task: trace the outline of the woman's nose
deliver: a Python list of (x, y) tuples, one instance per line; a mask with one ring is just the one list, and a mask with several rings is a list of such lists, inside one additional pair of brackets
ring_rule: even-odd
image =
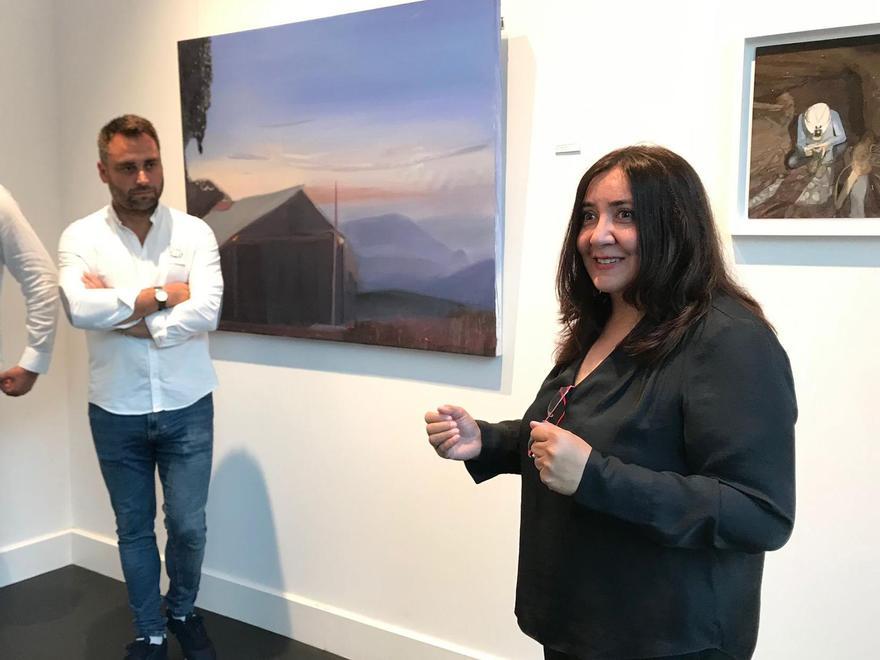
[(605, 245), (614, 243), (614, 237), (611, 230), (612, 226), (608, 218), (603, 213), (599, 218), (590, 238), (590, 243), (594, 245)]

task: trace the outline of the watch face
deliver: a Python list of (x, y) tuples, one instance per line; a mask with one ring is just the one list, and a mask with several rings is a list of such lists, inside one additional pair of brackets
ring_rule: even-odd
[(155, 297), (156, 301), (162, 303), (167, 302), (168, 298), (168, 293), (164, 289), (158, 288), (155, 291)]

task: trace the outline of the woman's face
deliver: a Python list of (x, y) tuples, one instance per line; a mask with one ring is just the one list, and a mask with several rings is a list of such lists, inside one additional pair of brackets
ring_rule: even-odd
[(588, 186), (583, 202), (582, 226), (577, 241), (577, 247), (590, 278), (597, 290), (610, 294), (613, 299), (619, 299), (624, 290), (633, 282), (638, 273), (639, 267), (637, 226), (633, 213), (633, 202), (628, 178), (621, 168), (616, 167), (595, 177)]

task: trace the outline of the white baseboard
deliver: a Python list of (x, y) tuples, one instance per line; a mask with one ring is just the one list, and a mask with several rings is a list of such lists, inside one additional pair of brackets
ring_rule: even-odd
[[(206, 569), (203, 573), (198, 603), (200, 607), (256, 626), (353, 660), (462, 660), (466, 658), (497, 660), (497, 657), (389, 624), (292, 594), (279, 591)], [(122, 579), (116, 546), (113, 539), (72, 528), (69, 532), (72, 563), (116, 579)]]
[[(203, 608), (285, 636), (353, 660), (461, 660), (468, 658), (483, 660), (497, 660), (493, 656), (299, 596), (244, 581), (235, 577), (208, 570), (203, 572), (198, 604)], [(116, 545), (113, 539), (78, 529), (69, 529), (0, 548), (0, 587), (73, 564), (119, 580), (122, 576)]]
[(72, 564), (71, 538), (70, 529), (33, 538), (17, 543), (0, 547), (0, 587), (15, 583)]
[(72, 563), (76, 565), (120, 581), (124, 581), (116, 543), (114, 539), (79, 529), (71, 529)]

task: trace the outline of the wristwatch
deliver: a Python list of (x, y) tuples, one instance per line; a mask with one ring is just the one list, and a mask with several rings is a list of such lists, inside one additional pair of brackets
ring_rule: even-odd
[(159, 310), (164, 310), (166, 307), (168, 299), (168, 294), (166, 290), (162, 287), (154, 287), (154, 296)]

